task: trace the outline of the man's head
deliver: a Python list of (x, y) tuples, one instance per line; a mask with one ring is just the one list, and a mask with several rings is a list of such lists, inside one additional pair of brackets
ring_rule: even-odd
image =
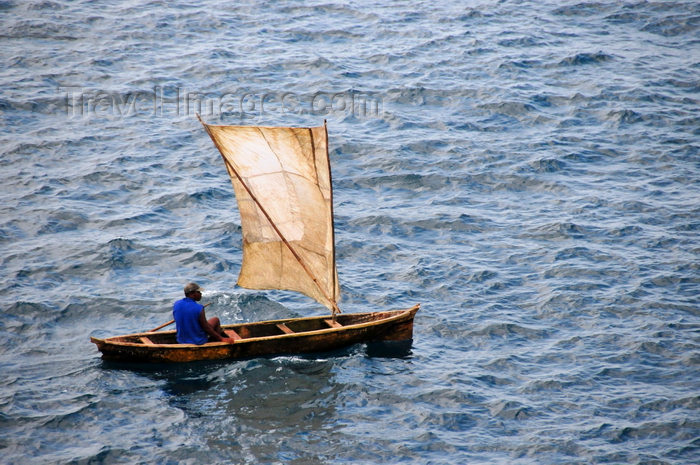
[(184, 288), (184, 292), (185, 296), (191, 298), (196, 301), (201, 300), (201, 294), (203, 290), (198, 284), (192, 282), (187, 284)]

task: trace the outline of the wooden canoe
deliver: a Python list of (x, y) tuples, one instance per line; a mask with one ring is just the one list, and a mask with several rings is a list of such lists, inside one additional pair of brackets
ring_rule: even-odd
[(96, 344), (104, 360), (127, 362), (186, 362), (206, 360), (241, 359), (262, 356), (332, 351), (358, 343), (382, 341), (403, 341), (412, 339), (414, 316), (421, 306), (417, 305), (409, 309), (380, 312), (345, 314), (337, 315), (335, 323), (329, 316), (322, 316), (274, 320), (221, 326), (235, 343), (213, 342), (201, 345), (187, 344), (178, 344), (175, 339), (175, 331), (146, 332), (110, 337), (103, 339), (91, 337), (91, 342)]

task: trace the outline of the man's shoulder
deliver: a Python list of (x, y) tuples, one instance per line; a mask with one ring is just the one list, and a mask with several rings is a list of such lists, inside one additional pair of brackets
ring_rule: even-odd
[(200, 309), (204, 307), (200, 304), (191, 299), (185, 298), (179, 300), (174, 303), (174, 308), (191, 308)]

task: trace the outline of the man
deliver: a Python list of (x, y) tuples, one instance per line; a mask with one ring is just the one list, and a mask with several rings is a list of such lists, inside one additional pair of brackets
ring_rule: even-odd
[(173, 315), (176, 325), (176, 338), (178, 343), (200, 345), (209, 342), (221, 341), (233, 343), (233, 339), (228, 338), (221, 327), (219, 318), (215, 317), (207, 319), (205, 313), (204, 307), (197, 302), (201, 300), (202, 294), (202, 289), (195, 283), (188, 283), (184, 288), (185, 298), (177, 301), (173, 307)]

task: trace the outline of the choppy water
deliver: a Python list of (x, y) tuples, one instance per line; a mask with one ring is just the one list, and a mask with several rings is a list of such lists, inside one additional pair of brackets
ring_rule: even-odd
[[(699, 294), (700, 147), (700, 9), (697, 2), (329, 2), (72, 2), (4, 1), (0, 3), (0, 166), (3, 176), (0, 198), (0, 371), (0, 462), (9, 463), (464, 464), (468, 463), (559, 464), (621, 463), (688, 464), (700, 462)], [(245, 291), (234, 286), (240, 262), (240, 229), (231, 189), (219, 156), (193, 114), (199, 110), (208, 121), (236, 124), (316, 125), (328, 120), (334, 181), (339, 270), (346, 312), (405, 307), (421, 302), (410, 355), (384, 358), (359, 345), (337, 354), (144, 369), (104, 364), (88, 338), (151, 328), (170, 319), (169, 308), (188, 279), (205, 285), (211, 313), (229, 322), (321, 313), (320, 306), (292, 293)]]

